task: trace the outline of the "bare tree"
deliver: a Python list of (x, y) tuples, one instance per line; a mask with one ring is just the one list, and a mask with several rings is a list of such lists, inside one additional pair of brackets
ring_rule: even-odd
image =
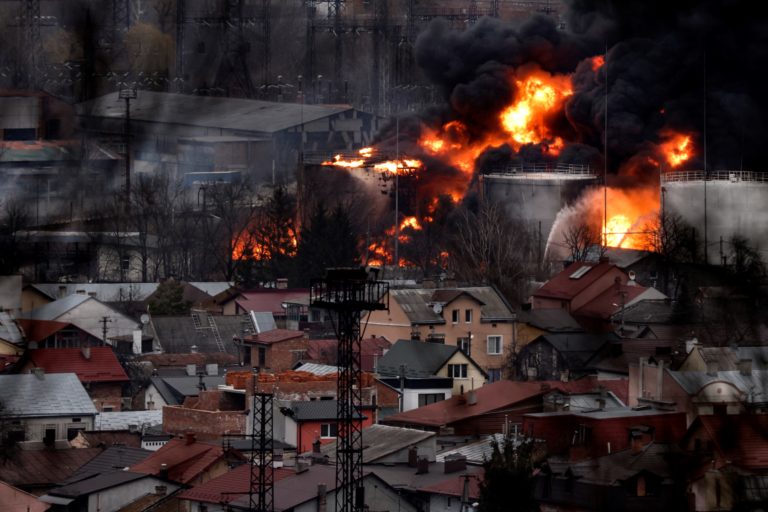
[(563, 235), (563, 241), (570, 252), (571, 260), (575, 262), (580, 261), (585, 261), (589, 255), (592, 248), (596, 246), (601, 247), (599, 231), (592, 226), (585, 222), (570, 225)]
[(519, 301), (525, 296), (524, 281), (529, 274), (528, 265), (531, 243), (531, 238), (527, 230), (508, 218), (503, 208), (496, 203), (485, 203), (475, 212), (465, 207), (457, 212), (454, 235), (451, 239), (449, 264), (458, 279), (475, 283), (495, 284), (506, 297)]

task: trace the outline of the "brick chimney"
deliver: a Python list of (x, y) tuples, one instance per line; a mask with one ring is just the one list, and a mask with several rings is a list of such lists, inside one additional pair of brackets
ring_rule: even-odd
[(287, 289), (288, 287), (288, 279), (286, 278), (280, 278), (276, 279), (276, 288), (279, 289)]
[(195, 433), (191, 432), (187, 432), (185, 436), (185, 444), (187, 445), (191, 445), (195, 443), (196, 442), (196, 438)]
[(327, 506), (327, 484), (318, 484), (317, 489), (317, 512), (326, 512)]
[(415, 467), (417, 466), (418, 456), (418, 451), (417, 447), (413, 446), (408, 450), (408, 466), (411, 467)]
[(738, 368), (741, 375), (746, 376), (751, 376), (752, 370), (752, 359), (740, 359), (738, 362)]
[(429, 470), (429, 462), (428, 458), (424, 457), (419, 457), (417, 461), (416, 470), (416, 474), (427, 474)]
[(445, 457), (444, 466), (444, 473), (448, 474), (460, 471), (464, 471), (466, 468), (466, 457), (460, 454), (453, 454)]

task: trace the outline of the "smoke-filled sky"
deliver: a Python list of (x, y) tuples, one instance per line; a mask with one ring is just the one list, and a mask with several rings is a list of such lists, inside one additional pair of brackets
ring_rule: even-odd
[[(768, 168), (764, 142), (768, 137), (766, 86), (763, 69), (768, 63), (768, 18), (762, 5), (744, 0), (615, 2), (594, 0), (567, 0), (566, 30), (559, 30), (553, 18), (538, 14), (517, 27), (496, 19), (484, 18), (466, 32), (451, 31), (445, 23), (435, 22), (418, 38), (416, 49), (417, 62), (445, 96), (447, 105), (434, 114), (441, 123), (455, 118), (465, 123), (474, 138), (498, 124), (498, 113), (518, 94), (510, 75), (522, 67), (535, 66), (554, 74), (572, 74), (573, 94), (565, 102), (563, 112), (548, 119), (553, 131), (567, 143), (559, 157), (560, 161), (602, 162), (605, 107), (605, 73), (608, 77), (608, 160), (610, 171), (635, 174), (648, 161), (639, 157), (650, 153), (670, 132), (691, 134), (695, 155), (685, 167), (702, 169), (705, 125), (708, 169), (741, 168), (758, 171)], [(604, 54), (607, 46), (607, 64), (594, 71), (589, 58)]]

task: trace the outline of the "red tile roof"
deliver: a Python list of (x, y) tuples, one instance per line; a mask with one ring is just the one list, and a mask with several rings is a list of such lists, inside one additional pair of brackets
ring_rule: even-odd
[[(385, 350), (389, 349), (392, 345), (386, 338), (380, 337), (370, 337), (361, 339), (361, 369), (364, 371), (374, 372), (376, 361), (382, 357)], [(336, 365), (338, 341), (334, 339), (323, 339), (319, 340), (309, 340), (309, 346), (306, 355), (307, 359), (315, 362), (332, 365)]]
[[(177, 496), (181, 499), (207, 503), (228, 503), (248, 493), (250, 486), (250, 464), (244, 464), (228, 472), (205, 483), (186, 490)], [(279, 468), (274, 470), (274, 481), (276, 482), (294, 474), (292, 470), (283, 468)]]
[[(465, 483), (465, 475), (455, 475), (447, 479), (436, 484), (420, 488), (419, 491), (430, 493), (453, 496), (462, 497)], [(484, 474), (482, 471), (477, 474), (469, 475), (469, 498), (477, 500), (480, 496), (480, 483), (483, 478)]]
[(623, 285), (617, 286), (615, 285), (610, 287), (592, 300), (577, 310), (572, 312), (573, 316), (596, 318), (607, 320), (614, 314), (620, 311), (622, 303), (626, 305), (647, 290), (649, 289), (638, 285), (632, 286)]
[(90, 347), (90, 358), (85, 357), (83, 349), (75, 348), (53, 348), (37, 349), (29, 351), (30, 360), (34, 366), (44, 368), (47, 373), (76, 373), (81, 382), (120, 382), (130, 380), (120, 364), (111, 347)]
[(279, 329), (274, 329), (272, 330), (263, 332), (256, 335), (248, 336), (244, 338), (244, 341), (249, 343), (266, 344), (272, 344), (295, 339), (300, 338), (304, 336), (304, 332), (299, 330)]
[(84, 448), (82, 449), (43, 450), (18, 450), (13, 457), (0, 465), (0, 480), (15, 486), (27, 488), (40, 487), (49, 487), (64, 481), (71, 477), (78, 469), (103, 451), (101, 448)]
[(37, 497), (5, 483), (0, 481), (0, 509), (10, 511), (43, 512), (49, 509), (51, 505), (43, 502), (39, 501)]
[(598, 390), (601, 385), (614, 393), (625, 402), (628, 395), (628, 381), (624, 379), (600, 381), (592, 378), (568, 382), (552, 381), (529, 381), (525, 382), (504, 380), (485, 385), (476, 389), (477, 404), (468, 405), (464, 396), (454, 396), (450, 399), (389, 416), (382, 422), (438, 427), (492, 412), (556, 390), (568, 393), (581, 393)]
[(689, 434), (698, 428), (702, 428), (712, 440), (721, 460), (721, 465), (728, 461), (739, 467), (753, 469), (768, 470), (768, 415), (756, 414), (742, 414), (738, 415), (711, 415), (699, 416), (689, 428)]
[[(547, 282), (532, 295), (538, 297), (569, 300), (575, 297), (604, 275), (614, 269), (619, 270), (615, 265), (607, 262), (593, 263), (595, 262), (575, 262)], [(589, 267), (591, 268), (578, 278), (570, 277), (583, 267)]]
[(309, 289), (265, 289), (261, 290), (255, 290), (241, 293), (235, 301), (238, 306), (246, 311), (263, 312), (270, 312), (275, 316), (285, 316), (285, 310), (282, 306), (283, 303), (296, 301), (304, 303), (308, 301), (309, 297)]
[(221, 445), (211, 444), (197, 441), (190, 444), (184, 439), (174, 438), (146, 459), (130, 467), (130, 471), (154, 475), (159, 475), (161, 468), (161, 464), (166, 464), (169, 480), (183, 484), (187, 484), (203, 473), (224, 456), (224, 450)]

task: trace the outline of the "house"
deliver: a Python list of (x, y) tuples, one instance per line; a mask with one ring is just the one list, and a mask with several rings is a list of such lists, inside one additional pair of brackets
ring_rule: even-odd
[[(264, 370), (276, 372), (292, 369), (295, 364), (305, 358), (309, 343), (307, 336), (303, 331), (280, 329), (275, 329), (248, 336), (243, 337), (243, 344), (246, 349), (245, 353), (246, 357), (245, 364)], [(247, 350), (249, 346), (251, 351)]]
[[(392, 344), (387, 339), (382, 337), (371, 336), (360, 339), (360, 361), (362, 371), (371, 372), (376, 372), (378, 360), (391, 348)], [(316, 362), (322, 364), (337, 365), (338, 341), (335, 339), (310, 339), (306, 355), (306, 361)]]
[(195, 440), (194, 434), (189, 434), (182, 438), (175, 438), (171, 440), (164, 446), (142, 461), (129, 467), (129, 471), (160, 477), (166, 481), (187, 486), (193, 486), (215, 478), (227, 472), (231, 463), (241, 463), (245, 460), (243, 456), (236, 452), (225, 449), (219, 444), (212, 444)]
[(0, 481), (18, 488), (35, 495), (41, 495), (68, 479), (81, 467), (104, 450), (102, 448), (84, 448), (80, 449), (30, 450), (23, 449), (13, 452), (13, 456), (0, 463)]
[(567, 411), (534, 413), (526, 414), (523, 419), (522, 431), (526, 436), (545, 441), (548, 455), (561, 455), (573, 460), (598, 457), (628, 449), (635, 443), (643, 442), (676, 443), (682, 439), (686, 431), (685, 414), (672, 411), (660, 411), (651, 409), (635, 410), (630, 408), (598, 409), (592, 411), (574, 412)]
[(768, 406), (768, 391), (765, 386), (768, 381), (768, 371), (752, 370), (750, 360), (744, 360), (737, 371), (716, 371), (710, 367), (710, 371), (670, 371), (663, 363), (641, 359), (638, 364), (630, 366), (630, 406), (645, 405), (655, 406), (686, 413), (688, 425), (699, 415), (720, 414), (737, 415), (749, 411), (764, 411)]
[(50, 504), (40, 501), (38, 497), (21, 490), (0, 480), (0, 509), (5, 510), (12, 511), (16, 510), (28, 512), (45, 512), (50, 508)]
[(117, 431), (142, 431), (154, 426), (158, 426), (162, 424), (162, 411), (158, 410), (137, 410), (133, 411), (100, 412), (96, 417), (94, 430), (102, 432)]
[[(178, 494), (178, 499), (189, 502), (189, 511), (194, 512), (225, 512), (227, 504), (249, 494), (250, 490), (252, 471), (251, 465), (246, 463), (238, 466), (226, 473), (201, 484), (185, 490)], [(272, 477), (275, 484), (284, 479), (295, 475), (295, 471), (291, 468), (275, 468)]]
[(378, 362), (378, 372), (380, 376), (400, 378), (401, 374), (408, 378), (414, 379), (440, 377), (453, 379), (453, 394), (460, 394), (467, 390), (481, 387), (487, 381), (488, 377), (481, 367), (476, 362), (457, 346), (410, 340), (399, 340), (392, 347)]
[(23, 366), (22, 372), (29, 373), (35, 368), (42, 368), (47, 374), (70, 373), (75, 373), (87, 391), (98, 411), (108, 412), (121, 410), (122, 406), (123, 387), (129, 383), (129, 379), (110, 346), (103, 347), (63, 348), (52, 348), (29, 350), (26, 355), (27, 362)]
[(243, 317), (213, 315), (208, 311), (194, 310), (188, 315), (171, 315), (165, 316), (151, 315), (147, 327), (148, 333), (154, 338), (157, 345), (164, 353), (182, 354), (198, 352), (207, 354), (224, 353), (235, 357), (237, 361), (241, 361), (243, 356), (241, 349), (236, 340), (242, 336), (244, 326), (249, 325)]
[(582, 333), (567, 333), (565, 334), (548, 334), (540, 336), (523, 347), (518, 354), (516, 360), (517, 372), (520, 378), (531, 380), (570, 380), (589, 373), (587, 364), (594, 355), (606, 345), (610, 339), (617, 339), (612, 335), (597, 335)]
[[(377, 424), (373, 424), (362, 429), (363, 443), (362, 459), (364, 464), (404, 464), (413, 463), (414, 457), (426, 459), (432, 463), (436, 460), (436, 436), (435, 432)], [(336, 441), (320, 445), (320, 451), (331, 464), (336, 461)]]
[(125, 282), (127, 283), (32, 283), (23, 288), (22, 299), (24, 306), (23, 311), (30, 311), (45, 304), (74, 294), (91, 296), (104, 303), (124, 311), (132, 306), (143, 305), (146, 312), (146, 303), (150, 296), (155, 293), (159, 284), (153, 283)]
[(524, 414), (544, 411), (544, 397), (556, 390), (566, 393), (582, 393), (594, 391), (611, 390), (623, 403), (626, 398), (627, 380), (598, 381), (592, 377), (576, 381), (564, 382), (524, 382), (504, 380), (489, 384), (461, 395), (455, 395), (446, 400), (387, 417), (382, 423), (391, 425), (443, 432), (451, 432), (457, 435), (483, 435), (519, 431), (522, 426)]
[[(336, 496), (337, 492), (336, 469), (333, 465), (313, 465), (297, 470), (294, 474), (276, 481), (274, 487), (274, 509), (279, 510), (331, 512), (336, 510)], [(399, 491), (379, 476), (378, 472), (363, 468), (361, 487), (363, 488), (363, 501), (370, 510), (383, 511), (417, 512), (417, 508), (407, 500), (401, 497)], [(252, 510), (247, 495), (230, 502), (229, 506), (233, 511)]]
[(572, 314), (585, 305), (616, 284), (626, 285), (629, 278), (625, 272), (605, 258), (601, 258), (599, 262), (575, 262), (553, 277), (531, 295), (532, 309), (564, 309)]
[(517, 334), (518, 350), (540, 336), (546, 334), (577, 333), (585, 332), (582, 327), (570, 314), (566, 309), (529, 309), (517, 312), (518, 319)]
[(246, 390), (218, 389), (208, 390), (203, 389), (199, 391), (198, 396), (186, 398), (181, 406), (166, 406), (162, 408), (163, 420), (162, 428), (164, 432), (174, 435), (182, 435), (188, 432), (194, 432), (197, 437), (202, 440), (218, 439), (230, 435), (245, 435), (248, 431), (249, 410), (252, 410), (250, 395)]
[(69, 477), (61, 481), (61, 485), (65, 485), (86, 480), (102, 474), (109, 473), (116, 470), (121, 470), (139, 462), (147, 458), (152, 452), (138, 448), (134, 448), (123, 446), (107, 446), (102, 451), (80, 467)]
[(501, 379), (509, 355), (517, 349), (516, 314), (497, 290), (488, 286), (453, 288), (425, 288), (391, 289), (388, 296), (381, 300), (389, 300), (389, 310), (372, 311), (367, 318), (367, 329), (372, 335), (383, 337), (391, 341), (405, 339), (433, 341), (459, 347), (469, 356), (488, 374), (491, 381)]
[(534, 496), (542, 510), (614, 510), (619, 511), (642, 510), (686, 510), (686, 484), (684, 476), (677, 470), (676, 463), (679, 453), (674, 444), (654, 442), (644, 444), (637, 443), (631, 448), (587, 460), (573, 461), (550, 457), (535, 477)]
[(768, 347), (762, 346), (740, 346), (716, 347), (706, 347), (696, 343), (691, 345), (691, 350), (677, 369), (682, 372), (693, 371), (732, 371), (739, 370), (747, 365), (751, 366), (752, 370), (763, 371), (768, 370)]
[(75, 294), (57, 300), (26, 313), (22, 313), (22, 318), (34, 320), (54, 321), (73, 324), (87, 333), (91, 336), (102, 340), (109, 344), (112, 337), (119, 336), (133, 336), (133, 332), (140, 329), (140, 324), (111, 307), (88, 295)]
[(75, 373), (46, 374), (39, 368), (30, 374), (0, 375), (0, 401), (3, 405), (3, 417), (9, 424), (7, 435), (10, 440), (30, 449), (38, 449), (46, 447), (64, 448), (69, 446), (68, 441), (76, 437), (80, 430), (93, 430), (95, 416), (98, 411)]
[[(336, 400), (316, 400), (312, 401), (284, 402), (282, 406), (279, 402), (275, 404), (278, 410), (274, 412), (275, 438), (281, 441), (297, 447), (297, 453), (303, 453), (311, 450), (314, 442), (318, 441), (322, 444), (333, 442), (337, 438), (338, 405)], [(375, 407), (363, 405), (361, 409), (362, 416), (358, 418), (362, 429), (376, 422), (376, 414)]]
[(467, 510), (480, 500), (480, 484), (485, 476), (483, 471), (470, 475), (466, 474), (454, 475), (450, 478), (437, 483), (418, 488), (418, 493), (422, 495), (426, 504), (426, 510), (440, 510), (448, 512)]
[(629, 378), (630, 365), (637, 365), (642, 357), (647, 361), (662, 362), (666, 368), (678, 368), (686, 356), (685, 345), (682, 341), (652, 338), (624, 338), (617, 341), (610, 341), (599, 350), (586, 364), (586, 369), (597, 374), (599, 379), (624, 378)]
[[(446, 399), (451, 398), (453, 389), (453, 379), (444, 377), (409, 378), (404, 376), (400, 378), (378, 378), (378, 382), (394, 391), (398, 396), (395, 411), (382, 411), (383, 404), (380, 398), (378, 402), (380, 409), (380, 420), (393, 413), (407, 411)], [(379, 396), (383, 395), (379, 391)]]
[(620, 336), (663, 339), (686, 341), (694, 337), (697, 330), (695, 323), (685, 319), (686, 312), (680, 310), (682, 306), (668, 299), (659, 300), (640, 300), (615, 313), (612, 318), (612, 323), (619, 327), (616, 331)]
[(151, 377), (149, 385), (145, 391), (144, 402), (145, 409), (159, 411), (166, 406), (182, 405), (188, 397), (197, 397), (202, 389), (216, 389), (220, 385), (225, 384), (225, 377), (216, 375), (192, 375), (194, 376), (171, 377)]
[(46, 320), (19, 319), (18, 324), (24, 332), (29, 348), (76, 348), (100, 346), (105, 344), (101, 337), (97, 337), (71, 323)]

